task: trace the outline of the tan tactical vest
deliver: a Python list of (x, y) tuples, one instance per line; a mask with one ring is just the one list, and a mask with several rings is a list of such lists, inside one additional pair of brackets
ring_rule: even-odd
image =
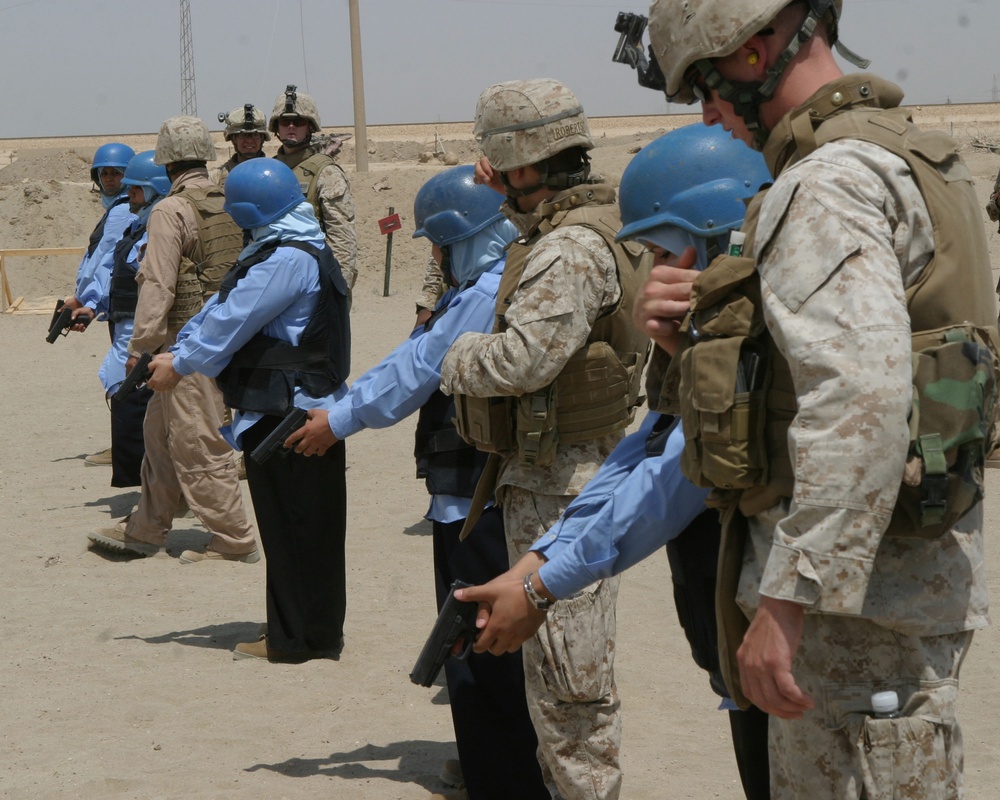
[(317, 218), (322, 218), (318, 204), (319, 190), (317, 178), (320, 172), (328, 166), (333, 166), (344, 172), (332, 157), (323, 153), (315, 153), (300, 162), (292, 169), (308, 202), (312, 205), (316, 212)]
[(181, 261), (174, 303), (168, 315), (168, 329), (176, 331), (197, 314), (208, 299), (217, 292), (223, 277), (236, 262), (243, 247), (243, 232), (223, 209), (224, 193), (220, 187), (180, 186), (170, 194), (182, 198), (192, 204), (198, 223), (198, 242), (191, 258), (184, 256)]
[[(979, 228), (970, 237), (968, 220), (977, 219), (978, 202), (969, 170), (957, 154), (953, 140), (942, 132), (918, 130), (912, 123), (908, 112), (900, 108), (884, 109), (865, 106), (824, 119), (837, 110), (836, 95), (868, 101), (876, 95), (872, 81), (854, 78), (838, 82), (808, 107), (821, 113), (814, 115), (801, 111), (790, 118), (792, 141), (784, 154), (789, 162), (803, 158), (823, 144), (841, 139), (856, 139), (876, 144), (904, 159), (912, 171), (928, 208), (934, 233), (935, 254), (906, 294), (915, 353), (934, 343), (933, 332), (965, 321), (987, 332), (996, 350), (998, 343), (996, 300), (987, 243)], [(787, 445), (787, 430), (796, 410), (792, 384), (788, 366), (769, 339), (772, 371), (765, 436), (771, 470), (767, 485), (746, 490), (740, 502), (741, 511), (749, 517), (770, 507), (780, 497), (792, 497), (792, 470)], [(887, 534), (899, 533), (906, 521), (895, 516)]]
[(557, 228), (579, 224), (600, 234), (614, 255), (622, 295), (613, 308), (605, 309), (592, 328), (586, 345), (571, 357), (556, 380), (542, 390), (515, 398), (478, 398), (456, 395), (457, 425), (461, 434), (482, 450), (508, 455), (516, 451), (522, 463), (541, 466), (553, 462), (558, 444), (572, 444), (596, 439), (627, 427), (639, 401), (641, 378), (649, 342), (631, 323), (631, 308), (643, 276), (640, 269), (644, 249), (634, 243), (615, 243), (615, 235), (622, 225), (612, 187), (595, 183), (563, 191), (536, 209), (537, 221), (532, 229), (510, 246), (498, 293), (494, 333), (508, 329), (504, 316), (519, 285), (526, 260), (540, 238)]

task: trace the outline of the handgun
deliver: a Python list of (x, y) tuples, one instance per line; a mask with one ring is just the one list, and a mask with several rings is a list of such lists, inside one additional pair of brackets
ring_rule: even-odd
[(283, 446), (284, 442), (292, 432), (297, 431), (307, 420), (307, 411), (299, 408), (293, 407), (273, 431), (252, 451), (251, 456), (256, 463), (263, 464), (276, 452), (286, 457), (289, 451)]
[(68, 335), (69, 329), (78, 323), (87, 328), (91, 320), (90, 316), (82, 315), (75, 320), (73, 318), (73, 309), (62, 300), (57, 300), (55, 308), (50, 323), (46, 340), (50, 344), (55, 342), (58, 337)]
[(428, 687), (433, 684), (445, 662), (450, 656), (462, 661), (468, 656), (477, 635), (476, 621), (478, 602), (456, 600), (454, 596), (455, 590), (471, 586), (457, 579), (452, 585), (448, 596), (410, 674), (410, 680), (415, 684)]
[(618, 43), (612, 58), (614, 62), (626, 64), (636, 70), (639, 84), (644, 87), (662, 91), (666, 88), (665, 79), (653, 53), (651, 44), (649, 47), (648, 56), (642, 45), (642, 39), (648, 20), (645, 16), (629, 12), (619, 12), (613, 29), (620, 34)]
[(144, 352), (140, 356), (135, 365), (126, 377), (113, 396), (116, 401), (123, 402), (131, 392), (138, 388), (148, 380), (152, 375), (149, 365), (153, 357), (150, 353)]

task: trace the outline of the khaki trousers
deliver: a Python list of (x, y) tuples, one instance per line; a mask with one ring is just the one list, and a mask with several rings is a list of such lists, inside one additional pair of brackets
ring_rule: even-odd
[(247, 519), (235, 466), (235, 453), (219, 432), (225, 412), (221, 393), (211, 378), (196, 373), (184, 377), (172, 392), (155, 392), (147, 407), (144, 424), (145, 455), (141, 467), (142, 488), (138, 507), (129, 518), (126, 533), (133, 538), (163, 546), (176, 514), (184, 509), (185, 503), (213, 535), (209, 547), (217, 552), (234, 554), (247, 553), (256, 547), (254, 525)]
[[(964, 796), (962, 785), (963, 752), (961, 731), (955, 712), (960, 667), (972, 641), (972, 631), (921, 637), (890, 631), (864, 619), (806, 613), (802, 640), (792, 666), (797, 683), (814, 698), (817, 707), (799, 720), (769, 719), (771, 786), (773, 800), (958, 800)], [(896, 719), (875, 719), (871, 713), (871, 693), (886, 690), (897, 691), (901, 716)]]
[[(548, 612), (545, 623), (534, 636), (523, 644), (526, 699), (539, 744), (539, 760), (545, 781), (553, 797), (562, 800), (614, 800), (620, 796), (622, 777), (619, 760), (621, 733), (620, 705), (614, 678), (615, 607), (620, 578), (616, 577), (593, 584), (574, 596), (558, 601)], [(503, 513), (510, 560), (513, 565), (557, 520), (574, 497), (542, 495), (514, 486), (503, 486), (498, 494)]]

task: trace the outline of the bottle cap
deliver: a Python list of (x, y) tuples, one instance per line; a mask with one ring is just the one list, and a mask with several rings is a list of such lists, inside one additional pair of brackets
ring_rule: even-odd
[(735, 230), (730, 233), (727, 255), (738, 257), (742, 255), (743, 246), (745, 241), (745, 234), (741, 231)]
[(899, 707), (898, 695), (896, 691), (883, 691), (874, 693), (871, 698), (871, 704), (873, 712), (877, 714), (886, 714), (898, 711)]

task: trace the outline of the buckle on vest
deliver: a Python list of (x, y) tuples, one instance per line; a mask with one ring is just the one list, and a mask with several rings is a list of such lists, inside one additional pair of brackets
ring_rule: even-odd
[(942, 523), (947, 507), (947, 464), (940, 434), (935, 433), (923, 436), (919, 439), (921, 453), (923, 458), (924, 472), (921, 482), (921, 526), (925, 527)]

